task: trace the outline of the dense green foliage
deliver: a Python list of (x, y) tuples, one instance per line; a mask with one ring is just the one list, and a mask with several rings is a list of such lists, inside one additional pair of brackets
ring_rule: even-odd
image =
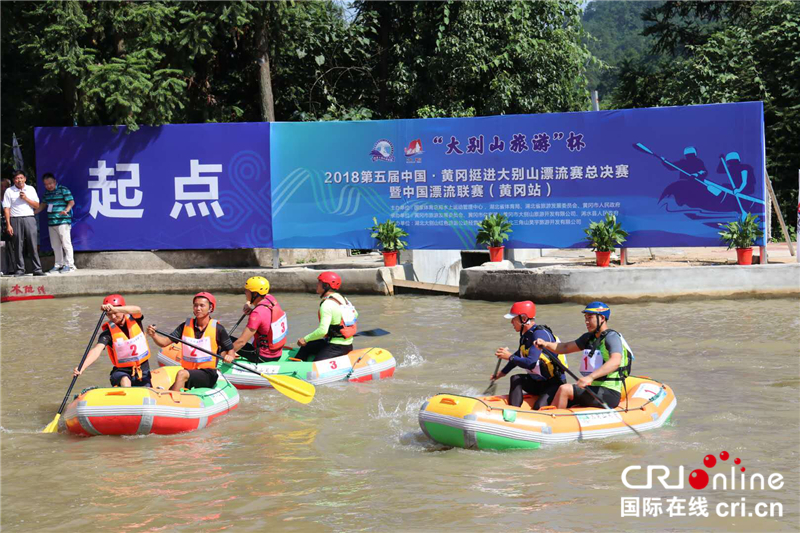
[(795, 197), (797, 170), (800, 166), (800, 65), (800, 3), (788, 1), (761, 1), (757, 2), (668, 2), (648, 10), (643, 16), (650, 24), (644, 32), (657, 40), (653, 51), (662, 54), (656, 65), (642, 60), (626, 62), (620, 69), (619, 82), (613, 95), (613, 106), (620, 108), (683, 105), (763, 100), (765, 108), (765, 129), (767, 152), (767, 169), (787, 223), (796, 225)]
[(2, 107), (3, 171), (11, 168), (10, 135), (16, 131), (29, 165), (33, 167), (33, 127), (112, 124), (129, 126), (216, 121), (305, 120), (340, 120), (532, 113), (589, 109), (583, 67), (590, 55), (581, 42), (580, 6), (568, 0), (545, 2), (354, 2), (347, 11), (342, 4), (330, 1), (310, 2), (161, 2), (2, 2)]
[(587, 78), (590, 90), (598, 90), (602, 108), (607, 109), (610, 95), (617, 84), (617, 75), (620, 65), (640, 61), (646, 64), (656, 59), (650, 53), (656, 42), (654, 38), (642, 35), (646, 25), (642, 17), (645, 11), (655, 5), (653, 1), (594, 0), (586, 6), (582, 19), (584, 28), (587, 34), (586, 39), (587, 48), (597, 60), (588, 65)]

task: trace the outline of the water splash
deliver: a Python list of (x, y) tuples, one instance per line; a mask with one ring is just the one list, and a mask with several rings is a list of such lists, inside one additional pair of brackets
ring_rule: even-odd
[(404, 351), (398, 359), (397, 368), (404, 368), (420, 366), (425, 362), (425, 360), (417, 346), (412, 342), (406, 339), (407, 345)]

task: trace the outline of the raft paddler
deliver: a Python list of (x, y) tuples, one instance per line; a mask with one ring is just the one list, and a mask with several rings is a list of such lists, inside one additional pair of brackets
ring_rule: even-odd
[[(177, 326), (172, 333), (173, 337), (181, 338), (181, 364), (183, 368), (177, 374), (176, 379), (169, 390), (176, 391), (195, 388), (213, 388), (218, 380), (217, 359), (209, 354), (195, 349), (194, 345), (224, 356), (225, 362), (232, 362), (235, 358), (232, 341), (225, 328), (209, 315), (216, 309), (216, 298), (208, 292), (200, 292), (193, 297), (193, 310), (194, 318), (187, 318), (185, 322)], [(161, 348), (166, 347), (173, 343), (170, 339), (158, 333), (156, 325), (149, 325), (146, 331)]]
[(97, 343), (89, 352), (81, 368), (75, 368), (73, 372), (75, 376), (79, 375), (95, 362), (102, 352), (106, 350), (113, 365), (110, 375), (110, 382), (112, 386), (128, 387), (151, 386), (151, 380), (149, 364), (150, 353), (142, 324), (143, 317), (140, 307), (127, 304), (120, 294), (111, 294), (104, 299), (101, 308), (106, 314), (108, 321), (104, 324)]
[[(510, 320), (514, 330), (520, 334), (518, 349), (512, 354), (507, 347), (498, 348), (494, 354), (497, 358), (508, 361), (507, 365), (490, 379), (495, 380), (503, 377), (517, 367), (524, 369), (527, 373), (514, 375), (510, 378), (509, 405), (518, 407), (522, 406), (524, 392), (538, 397), (532, 408), (537, 410), (550, 404), (559, 388), (565, 381), (564, 372), (550, 361), (533, 342), (538, 339), (543, 341), (556, 342), (557, 338), (549, 327), (535, 322), (536, 308), (533, 301), (521, 301), (513, 304), (509, 312), (503, 317)], [(566, 367), (566, 359), (561, 356), (561, 361)]]
[(634, 355), (622, 335), (607, 327), (611, 312), (607, 305), (596, 300), (585, 307), (583, 311), (587, 332), (574, 341), (563, 343), (547, 342), (543, 340), (535, 340), (536, 346), (560, 354), (584, 351), (580, 369), (582, 376), (575, 384), (564, 384), (558, 390), (553, 403), (557, 408), (562, 409), (576, 405), (584, 407), (604, 407), (586, 389), (590, 390), (611, 408), (619, 405), (625, 377), (629, 376)]
[(253, 337), (255, 353), (243, 355), (248, 360), (255, 363), (275, 361), (281, 357), (283, 347), (286, 343), (288, 328), (287, 316), (273, 295), (268, 294), (270, 289), (269, 281), (265, 278), (260, 276), (255, 276), (248, 279), (245, 284), (245, 302), (243, 312), (249, 315), (247, 326), (241, 336), (235, 341), (233, 351), (238, 352)]
[(328, 271), (321, 273), (318, 277), (316, 292), (322, 300), (318, 311), (319, 325), (314, 331), (297, 340), (297, 344), (300, 348), (295, 357), (302, 360), (309, 360), (318, 361), (337, 357), (351, 352), (353, 348), (353, 337), (357, 331), (357, 325), (358, 313), (350, 301), (338, 292), (342, 284), (341, 277), (336, 273)]

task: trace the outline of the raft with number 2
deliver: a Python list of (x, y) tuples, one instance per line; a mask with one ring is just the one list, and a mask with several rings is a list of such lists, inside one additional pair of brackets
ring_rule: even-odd
[(173, 434), (202, 429), (216, 419), (230, 412), (239, 405), (239, 392), (222, 374), (213, 388), (197, 388), (179, 392), (168, 390), (181, 367), (156, 368), (151, 373), (152, 388), (136, 387), (93, 388), (82, 392), (66, 409), (63, 418), (67, 431), (80, 436), (107, 435)]
[(676, 396), (669, 386), (647, 377), (627, 377), (627, 401), (624, 392), (617, 408), (611, 410), (596, 408), (580, 408), (558, 409), (548, 406), (540, 410), (532, 410), (537, 396), (525, 396), (522, 407), (509, 406), (507, 396), (468, 397), (449, 394), (439, 394), (425, 402), (421, 407), (418, 418), (421, 429), (429, 438), (444, 445), (471, 449), (489, 449), (538, 448), (543, 444), (561, 443), (579, 440), (635, 435), (626, 423), (640, 432), (661, 427), (669, 420), (677, 404)]
[[(326, 384), (340, 381), (361, 382), (384, 379), (393, 376), (396, 366), (396, 360), (389, 351), (381, 348), (362, 348), (338, 357), (315, 362), (298, 361), (292, 357), (296, 350), (284, 350), (280, 359), (275, 362), (252, 363), (243, 358), (237, 358), (234, 362), (262, 374), (273, 375), (286, 375), (298, 378), (316, 385)], [(240, 389), (271, 388), (270, 382), (258, 375), (219, 360), (217, 370), (236, 387)], [(158, 363), (163, 366), (181, 365), (181, 348), (179, 344), (173, 344), (159, 351)]]

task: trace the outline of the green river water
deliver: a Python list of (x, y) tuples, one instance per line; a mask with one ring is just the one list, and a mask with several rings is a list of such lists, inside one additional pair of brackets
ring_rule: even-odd
[[(503, 316), (511, 304), (411, 295), (394, 297), (360, 296), (352, 298), (360, 313), (360, 329), (384, 328), (391, 336), (357, 339), (356, 347), (379, 346), (393, 352), (398, 364), (394, 377), (376, 382), (318, 386), (314, 401), (303, 406), (271, 390), (243, 390), (239, 407), (201, 431), (171, 436), (77, 438), (64, 433), (43, 435), (40, 430), (53, 419), (97, 320), (101, 297), (81, 297), (10, 303), (0, 305), (0, 476), (0, 525), (3, 531), (544, 531), (797, 531), (800, 520), (800, 307), (795, 300), (732, 300), (613, 305), (611, 326), (623, 333), (637, 355), (633, 373), (659, 379), (674, 388), (678, 403), (669, 425), (642, 436), (551, 446), (532, 451), (486, 452), (445, 448), (426, 439), (416, 420), (420, 404), (438, 392), (479, 395), (487, 386), (496, 361), (492, 354), (499, 345), (513, 347), (518, 337)], [(621, 472), (630, 465), (666, 465), (676, 482), (680, 465), (688, 472), (702, 466), (703, 456), (724, 451), (742, 460), (748, 474), (781, 474), (785, 481), (779, 490), (665, 489), (627, 489), (621, 482)], [(126, 298), (143, 309), (145, 322), (169, 331), (191, 314), (190, 295), (139, 295)], [(585, 331), (579, 304), (538, 305), (537, 321), (551, 326), (562, 340), (572, 340)], [(288, 314), (291, 341), (315, 328), (317, 299), (313, 294), (276, 294)], [(660, 498), (664, 512), (658, 517), (621, 517), (621, 498)], [(709, 517), (667, 515), (668, 499), (707, 499)], [(230, 328), (238, 318), (244, 296), (220, 294), (216, 318)], [(104, 356), (78, 380), (74, 393), (92, 385), (108, 386), (109, 360)], [(717, 505), (743, 501), (745, 516), (718, 516)], [(759, 502), (772, 503), (775, 517), (747, 516)], [(498, 394), (507, 392), (507, 377), (498, 386)], [(569, 362), (577, 367), (578, 353)]]

